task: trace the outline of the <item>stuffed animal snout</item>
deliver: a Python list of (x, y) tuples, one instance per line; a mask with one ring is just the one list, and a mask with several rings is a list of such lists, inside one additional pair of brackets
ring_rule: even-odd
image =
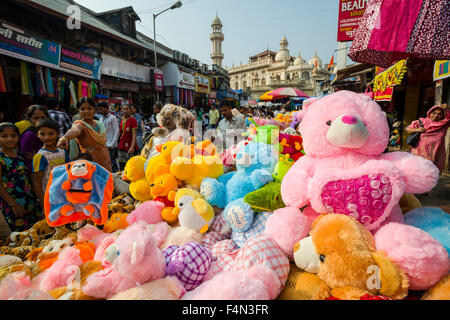
[(369, 133), (362, 121), (356, 116), (348, 114), (337, 117), (337, 118), (332, 121), (327, 122), (327, 125), (330, 125), (326, 136), (328, 141), (335, 146), (339, 147), (350, 148), (361, 148), (366, 142), (369, 137)]
[(320, 268), (320, 257), (317, 253), (313, 242), (311, 236), (309, 236), (296, 243), (294, 247), (294, 260), (296, 265), (300, 268), (310, 273), (318, 273)]

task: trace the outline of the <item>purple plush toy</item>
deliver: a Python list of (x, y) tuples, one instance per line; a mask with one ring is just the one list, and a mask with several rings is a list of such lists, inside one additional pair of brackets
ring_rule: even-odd
[(208, 272), (210, 268), (212, 260), (210, 250), (195, 242), (190, 242), (182, 246), (172, 245), (164, 249), (163, 253), (166, 259), (166, 276), (173, 276), (177, 277), (187, 291), (193, 290), (203, 282), (203, 279)]

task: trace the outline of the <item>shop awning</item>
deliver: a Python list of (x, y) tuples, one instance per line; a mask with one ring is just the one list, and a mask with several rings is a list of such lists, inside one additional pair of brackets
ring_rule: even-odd
[(407, 69), (407, 59), (398, 62), (379, 74), (375, 76), (373, 83), (374, 100), (379, 101), (391, 101), (394, 87), (400, 85), (406, 73)]
[(368, 73), (369, 72), (373, 72), (375, 68), (371, 64), (361, 63), (357, 63), (355, 64), (354, 64), (338, 70), (337, 71), (336, 75), (332, 81), (331, 84), (332, 85), (339, 81), (354, 77), (360, 74)]

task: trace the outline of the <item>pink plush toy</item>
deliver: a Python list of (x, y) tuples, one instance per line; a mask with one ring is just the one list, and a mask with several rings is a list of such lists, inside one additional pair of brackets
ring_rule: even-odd
[(398, 203), (404, 193), (424, 193), (429, 191), (438, 183), (439, 173), (433, 162), (406, 152), (397, 152), (383, 153), (388, 143), (389, 131), (387, 121), (378, 104), (365, 95), (347, 91), (339, 91), (308, 103), (297, 116), (301, 119), (300, 130), (306, 155), (300, 158), (287, 173), (282, 181), (281, 190), (283, 200), (288, 207), (299, 208), (308, 205), (312, 208), (306, 211), (312, 220), (319, 214), (334, 213), (352, 216), (373, 232), (384, 223), (388, 221), (404, 221)]
[(0, 283), (0, 300), (55, 300), (52, 296), (47, 293), (43, 291), (34, 289), (31, 285), (31, 281), (30, 277), (25, 271), (19, 271), (8, 274)]
[(165, 277), (165, 259), (162, 251), (158, 249), (156, 239), (150, 234), (146, 230), (145, 226), (138, 224), (133, 224), (121, 232), (115, 241), (105, 251), (106, 260), (111, 266), (92, 274), (87, 278), (82, 290), (85, 294), (93, 297), (106, 299), (118, 293), (134, 287), (138, 284), (142, 284), (151, 281)]
[(412, 290), (425, 290), (430, 288), (448, 273), (450, 269), (448, 254), (445, 248), (437, 241), (430, 236), (427, 232), (412, 226), (396, 223), (388, 223), (379, 229), (374, 236), (376, 249), (384, 251), (389, 259), (394, 262), (401, 269), (406, 273), (409, 279), (409, 288)]
[(131, 225), (138, 221), (143, 221), (148, 224), (156, 224), (163, 221), (161, 217), (161, 211), (165, 206), (162, 202), (156, 201), (146, 201), (140, 205), (130, 213), (127, 217), (127, 221), (129, 225)]
[(248, 269), (244, 269), (240, 271), (225, 271), (218, 274), (210, 280), (204, 282), (198, 287), (192, 291), (188, 292), (183, 298), (183, 300), (268, 300), (275, 299), (279, 293), (278, 280), (273, 271), (264, 265), (257, 265)]
[(68, 247), (63, 249), (56, 260), (51, 267), (36, 276), (36, 277), (32, 279), (32, 286), (38, 290), (47, 292), (60, 287), (69, 286), (74, 281), (76, 281), (77, 274), (80, 272), (79, 268), (83, 262), (82, 261), (79, 254), (80, 254), (79, 250), (74, 247)]
[(78, 241), (83, 242), (92, 242), (97, 247), (102, 242), (104, 238), (111, 236), (113, 234), (103, 232), (103, 231), (90, 224), (86, 224), (86, 225), (77, 231), (77, 237)]

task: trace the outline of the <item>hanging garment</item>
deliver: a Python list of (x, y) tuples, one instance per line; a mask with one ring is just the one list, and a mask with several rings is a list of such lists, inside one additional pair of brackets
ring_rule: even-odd
[(74, 81), (70, 81), (69, 85), (70, 95), (70, 105), (74, 108), (76, 108), (78, 100), (77, 101), (77, 96), (75, 86), (73, 82)]
[(91, 98), (95, 98), (98, 92), (98, 90), (97, 86), (95, 82), (91, 82), (90, 84), (91, 92)]
[(40, 97), (46, 96), (46, 90), (43, 73), (42, 67), (38, 65), (36, 65), (35, 82), (36, 80), (36, 95)]
[(47, 96), (50, 97), (55, 97), (54, 86), (53, 87), (53, 82), (50, 70), (49, 68), (46, 68), (46, 76), (47, 92)]
[(6, 93), (8, 91), (7, 88), (5, 78), (3, 71), (2, 65), (0, 63), (0, 93)]
[(85, 98), (89, 97), (89, 85), (86, 81), (82, 81), (81, 88), (81, 97), (79, 96), (80, 98), (83, 97), (87, 97)]
[(0, 68), (2, 75), (2, 79), (0, 79), (2, 82), (1, 86), (3, 87), (3, 91), (0, 88), (0, 92), (11, 92), (13, 90), (12, 89), (9, 76), (8, 71), (6, 60), (4, 57), (5, 56), (0, 56)]
[(65, 97), (65, 86), (66, 84), (65, 77), (59, 77), (58, 80), (57, 90), (58, 92), (58, 100), (61, 102), (63, 102)]
[(34, 96), (34, 91), (32, 86), (30, 72), (28, 64), (24, 61), (20, 61), (21, 69), (21, 83), (22, 95), (27, 95)]

